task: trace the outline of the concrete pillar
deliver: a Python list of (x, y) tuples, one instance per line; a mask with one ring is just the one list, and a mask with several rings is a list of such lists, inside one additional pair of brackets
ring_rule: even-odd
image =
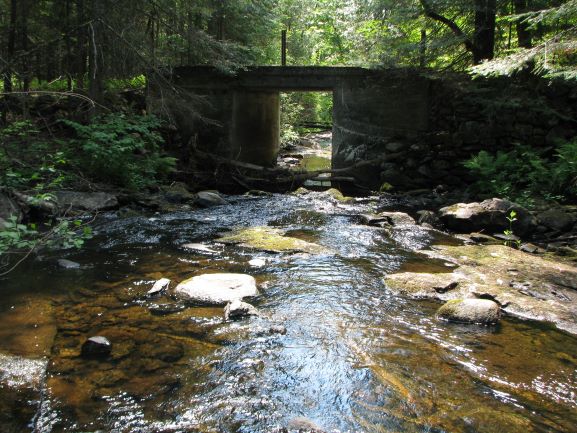
[(269, 167), (275, 165), (280, 145), (280, 97), (279, 92), (249, 91), (235, 91), (233, 99), (232, 116), (232, 122), (230, 134), (231, 150), (231, 157), (236, 160)]

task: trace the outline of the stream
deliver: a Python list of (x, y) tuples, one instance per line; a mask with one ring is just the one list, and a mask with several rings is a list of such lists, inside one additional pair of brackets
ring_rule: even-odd
[[(318, 191), (303, 195), (276, 195), (268, 197), (230, 197), (230, 205), (192, 211), (126, 216), (112, 212), (101, 215), (94, 224), (96, 235), (81, 251), (50, 252), (26, 264), (0, 283), (0, 431), (5, 432), (198, 432), (255, 433), (297, 431), (301, 422), (329, 432), (507, 432), (576, 432), (577, 420), (577, 338), (544, 324), (505, 317), (498, 326), (486, 327), (438, 322), (433, 316), (439, 303), (404, 299), (388, 291), (382, 276), (400, 270), (448, 271), (447, 264), (423, 257), (414, 251), (436, 244), (459, 241), (417, 226), (387, 230), (359, 224), (358, 214), (395, 207), (379, 197), (357, 199), (353, 204), (343, 204)], [(250, 301), (262, 312), (261, 316), (225, 323), (221, 307), (192, 306), (179, 303), (168, 294), (153, 299), (145, 295), (157, 279), (171, 278), (173, 287), (183, 279), (209, 272), (247, 273), (255, 277), (262, 295)], [(326, 254), (276, 254), (215, 242), (219, 235), (234, 227), (269, 226), (326, 248)], [(80, 345), (92, 335), (103, 335), (113, 343), (112, 355), (104, 361), (80, 358)], [(54, 263), (61, 257), (81, 263), (81, 269), (61, 269)], [(182, 248), (187, 242), (206, 245), (205, 251)], [(259, 267), (248, 263), (255, 258), (262, 259)]]

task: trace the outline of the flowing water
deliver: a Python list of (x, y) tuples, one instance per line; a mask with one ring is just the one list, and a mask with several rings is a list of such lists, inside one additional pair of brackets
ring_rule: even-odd
[[(388, 291), (382, 276), (400, 269), (445, 272), (446, 263), (425, 259), (413, 251), (448, 240), (418, 227), (390, 231), (359, 225), (355, 216), (386, 204), (366, 199), (351, 205), (339, 204), (320, 192), (303, 196), (237, 197), (231, 205), (203, 210), (125, 217), (112, 213), (101, 216), (95, 224), (97, 235), (81, 252), (68, 252), (66, 257), (82, 264), (81, 270), (59, 270), (54, 261), (66, 253), (48, 255), (21, 268), (0, 283), (0, 432), (290, 432), (295, 420), (309, 420), (328, 432), (577, 432), (577, 338), (541, 324), (506, 318), (496, 327), (462, 326), (435, 321), (436, 303), (407, 300)], [(155, 280), (165, 276), (175, 283), (194, 275), (219, 271), (249, 273), (257, 278), (262, 294), (253, 301), (263, 316), (227, 323), (222, 320), (222, 308), (182, 305), (168, 295), (149, 300), (145, 295)], [(328, 248), (326, 254), (275, 254), (214, 242), (218, 235), (232, 227), (268, 226)], [(105, 335), (113, 344), (112, 356), (105, 360), (85, 360), (78, 355), (84, 339), (94, 335)], [(206, 244), (208, 251), (185, 250), (181, 245), (192, 242)], [(255, 258), (265, 259), (266, 265), (254, 268), (248, 262)], [(47, 360), (46, 376), (41, 372)]]

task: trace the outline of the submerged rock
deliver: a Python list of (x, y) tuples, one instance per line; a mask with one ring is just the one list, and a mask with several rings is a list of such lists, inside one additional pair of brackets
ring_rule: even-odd
[(217, 241), (226, 244), (238, 244), (244, 247), (265, 251), (281, 253), (284, 252), (305, 252), (313, 254), (317, 254), (328, 253), (327, 249), (317, 244), (311, 243), (294, 237), (284, 236), (282, 231), (269, 227), (252, 227), (239, 229), (218, 239)]
[(499, 320), (501, 315), (500, 306), (494, 301), (486, 299), (457, 299), (446, 302), (437, 312), (437, 317), (445, 320), (462, 323), (487, 324), (496, 324)]
[(205, 274), (191, 278), (180, 283), (174, 290), (174, 294), (181, 299), (195, 303), (213, 305), (223, 305), (236, 300), (240, 300), (245, 297), (256, 296), (259, 294), (255, 280), (252, 276), (244, 274), (224, 273), (216, 273), (214, 274)]
[[(405, 272), (387, 275), (384, 280), (390, 290), (415, 298), (426, 298), (446, 300), (476, 297), (493, 299), (502, 306), (504, 312), (523, 318), (551, 322), (561, 329), (577, 334), (577, 267), (549, 260), (501, 245), (439, 246), (432, 251), (423, 249), (422, 253), (436, 259), (442, 259), (457, 264), (452, 272), (434, 273)], [(532, 290), (518, 290), (517, 281), (529, 282)], [(446, 291), (438, 289), (447, 287), (451, 289)]]
[(105, 337), (101, 336), (93, 336), (86, 340), (83, 344), (81, 350), (81, 356), (87, 358), (105, 358), (109, 356), (112, 349), (112, 345), (109, 340)]
[(60, 259), (56, 262), (60, 268), (67, 269), (80, 269), (81, 267), (82, 266), (78, 263), (67, 259)]
[(535, 220), (527, 210), (516, 204), (502, 199), (494, 198), (478, 203), (459, 203), (439, 209), (439, 214), (440, 218), (447, 228), (462, 233), (478, 232), (478, 231), (501, 232), (509, 228), (510, 224), (507, 218), (513, 210), (516, 212), (517, 221), (513, 222), (512, 228), (514, 232), (520, 235), (525, 235), (536, 226)]
[(196, 204), (202, 207), (211, 207), (225, 205), (229, 202), (223, 198), (218, 192), (208, 191), (201, 191), (197, 193), (195, 201)]
[(117, 197), (111, 194), (103, 192), (87, 192), (65, 191), (58, 191), (54, 193), (59, 207), (62, 211), (72, 207), (73, 210), (102, 211), (117, 208), (119, 204)]
[(255, 316), (259, 315), (257, 308), (245, 302), (243, 302), (238, 299), (236, 299), (226, 305), (224, 309), (224, 317), (225, 321), (232, 320), (236, 320), (251, 316)]
[(203, 244), (199, 243), (188, 243), (182, 245), (182, 248), (189, 250), (191, 250), (208, 253), (213, 254), (211, 253), (216, 253), (217, 251)]

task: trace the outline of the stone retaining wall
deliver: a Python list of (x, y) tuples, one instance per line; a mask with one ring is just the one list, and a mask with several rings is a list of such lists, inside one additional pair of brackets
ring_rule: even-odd
[[(544, 80), (480, 79), (473, 80), (463, 75), (424, 77), (416, 73), (398, 72), (396, 80), (389, 75), (387, 85), (368, 83), (349, 84), (335, 94), (333, 167), (338, 168), (390, 154), (402, 154), (394, 160), (357, 173), (365, 185), (376, 188), (386, 182), (401, 190), (432, 187), (437, 185), (460, 186), (472, 181), (470, 173), (461, 163), (482, 150), (493, 152), (509, 149), (517, 143), (542, 148), (551, 153), (559, 140), (571, 139), (577, 135), (577, 86), (564, 82), (549, 83)], [(357, 100), (347, 100), (347, 94)], [(368, 94), (370, 98), (358, 98)]]

